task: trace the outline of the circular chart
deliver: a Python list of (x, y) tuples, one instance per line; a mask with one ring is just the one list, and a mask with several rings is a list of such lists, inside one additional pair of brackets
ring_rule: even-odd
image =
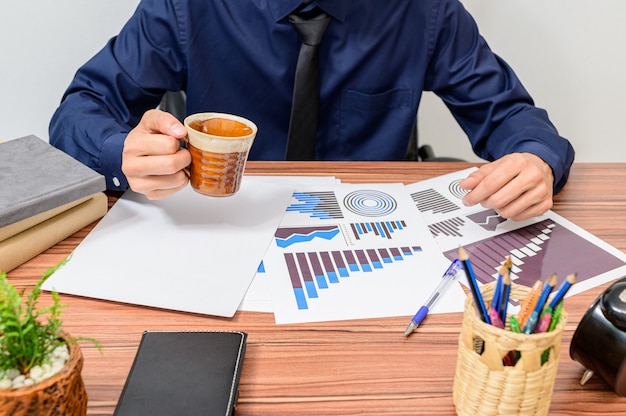
[(370, 217), (378, 217), (390, 214), (396, 210), (397, 204), (396, 200), (391, 196), (383, 192), (374, 190), (358, 190), (350, 193), (346, 195), (343, 202), (345, 207), (352, 212), (359, 215)]
[(459, 199), (463, 199), (463, 198), (469, 191), (464, 189), (459, 186), (459, 183), (464, 179), (458, 179), (449, 184), (448, 188), (451, 194)]

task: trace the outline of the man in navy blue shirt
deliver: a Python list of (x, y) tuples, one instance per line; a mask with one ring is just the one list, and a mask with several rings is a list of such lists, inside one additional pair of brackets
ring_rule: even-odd
[[(469, 138), (476, 154), (490, 162), (460, 184), (470, 191), (463, 203), (496, 209), (502, 216), (520, 220), (538, 215), (552, 207), (552, 195), (564, 186), (575, 154), (569, 142), (559, 136), (544, 110), (537, 108), (511, 68), (490, 50), (470, 15), (457, 0), (387, 0), (383, 1), (317, 0), (317, 5), (332, 17), (320, 45), (320, 101), (315, 158), (319, 160), (403, 160), (423, 90), (433, 91), (444, 101)], [(190, 163), (188, 150), (180, 148), (179, 140), (187, 131), (172, 115), (155, 109), (165, 91), (186, 91), (186, 114), (211, 111), (233, 113), (253, 120), (260, 127), (250, 154), (250, 160), (285, 160), (295, 68), (301, 41), (287, 17), (301, 4), (301, 0), (253, 0), (247, 1), (189, 0), (143, 0), (123, 30), (77, 72), (50, 124), (50, 142), (105, 175), (109, 190), (132, 189), (154, 199), (166, 197), (188, 185), (182, 169)]]

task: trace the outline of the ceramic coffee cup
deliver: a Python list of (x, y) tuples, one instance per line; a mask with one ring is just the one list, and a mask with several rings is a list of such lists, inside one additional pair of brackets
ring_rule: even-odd
[(249, 152), (257, 132), (257, 126), (249, 120), (235, 115), (219, 113), (198, 113), (189, 116), (183, 121), (188, 133), (186, 144), (191, 154), (192, 160), (189, 170), (190, 184), (194, 190), (204, 195), (219, 197), (224, 197), (234, 195), (240, 187)]

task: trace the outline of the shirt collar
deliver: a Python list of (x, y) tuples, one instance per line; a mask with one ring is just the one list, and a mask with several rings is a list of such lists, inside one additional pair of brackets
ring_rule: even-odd
[[(335, 19), (339, 21), (344, 21), (348, 11), (352, 3), (352, 0), (317, 0), (318, 5), (327, 13)], [(279, 21), (285, 18), (301, 4), (303, 0), (268, 0), (268, 5), (272, 12), (276, 21)]]

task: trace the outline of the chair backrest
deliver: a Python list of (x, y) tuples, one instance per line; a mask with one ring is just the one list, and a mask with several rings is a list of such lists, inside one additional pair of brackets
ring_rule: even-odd
[(184, 91), (169, 91), (164, 94), (158, 107), (160, 110), (168, 112), (172, 114), (179, 120), (183, 122), (186, 112), (186, 95)]
[(449, 162), (463, 162), (466, 160), (450, 157), (436, 157), (431, 145), (425, 144), (419, 147), (419, 138), (417, 118), (412, 131), (406, 153), (405, 160), (410, 161), (422, 161), (426, 162), (430, 161)]

